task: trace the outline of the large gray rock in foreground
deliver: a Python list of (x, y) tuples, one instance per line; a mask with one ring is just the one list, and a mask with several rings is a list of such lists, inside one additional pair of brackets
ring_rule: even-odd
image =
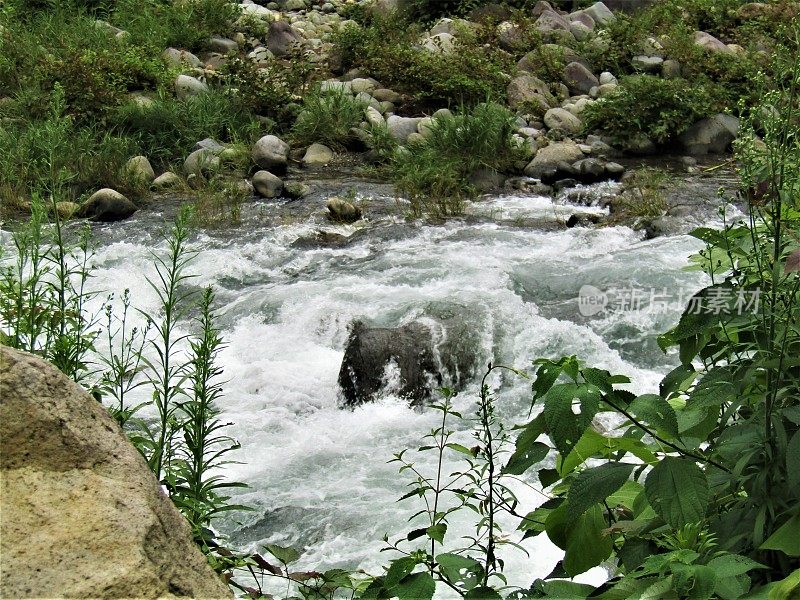
[(228, 587), (217, 577), (191, 539), (188, 524), (164, 494), (142, 458), (103, 406), (76, 384), (40, 358), (0, 346), (0, 504), (3, 519), (0, 523), (0, 596), (7, 598), (45, 597), (94, 598), (231, 598)]
[(126, 219), (133, 215), (137, 210), (137, 206), (123, 195), (116, 191), (110, 188), (102, 188), (90, 196), (81, 206), (75, 216), (101, 222), (113, 222)]

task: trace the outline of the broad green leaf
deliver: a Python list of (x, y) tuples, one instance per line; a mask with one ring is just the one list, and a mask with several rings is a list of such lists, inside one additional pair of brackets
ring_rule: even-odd
[(608, 506), (624, 506), (632, 511), (634, 506), (634, 501), (643, 490), (643, 486), (635, 481), (627, 480), (619, 490), (607, 497)]
[(429, 573), (424, 572), (407, 575), (392, 590), (394, 594), (401, 600), (430, 600), (434, 594), (436, 585), (434, 580)]
[(283, 547), (273, 544), (265, 544), (264, 549), (274, 556), (278, 561), (285, 565), (291, 564), (300, 558), (300, 553), (292, 547)]
[(581, 600), (587, 598), (589, 594), (595, 590), (594, 586), (567, 581), (559, 580), (546, 581), (541, 580), (535, 585), (540, 593), (543, 593), (545, 598), (561, 599), (568, 600)]
[(439, 542), (439, 543), (443, 543), (444, 539), (447, 529), (447, 524), (443, 523), (438, 524), (427, 528), (426, 532), (429, 538)]
[(671, 457), (665, 457), (648, 475), (645, 482), (645, 493), (650, 504), (656, 512), (676, 530), (687, 524), (699, 522), (705, 515), (710, 495), (708, 482), (704, 473), (691, 459)]
[(605, 447), (608, 442), (606, 438), (592, 429), (586, 429), (581, 436), (577, 443), (565, 457), (561, 457), (557, 463), (557, 468), (562, 477), (566, 476), (576, 468)]
[(540, 507), (530, 512), (522, 518), (518, 527), (518, 530), (529, 532), (533, 532), (537, 535), (545, 530), (545, 525), (547, 518), (554, 509), (550, 508)]
[(796, 600), (800, 595), (800, 568), (794, 571), (787, 577), (776, 584), (769, 592), (768, 600)]
[(562, 368), (560, 364), (549, 361), (543, 361), (538, 367), (535, 378), (532, 384), (533, 397), (532, 402), (534, 403), (548, 392), (555, 383), (562, 372)]
[(456, 451), (470, 456), (475, 456), (472, 450), (460, 444), (454, 443), (446, 443), (446, 447)]
[(631, 464), (610, 462), (599, 466), (582, 471), (576, 476), (569, 490), (567, 497), (567, 510), (571, 518), (577, 518), (592, 505), (602, 502), (610, 495), (619, 490), (628, 479), (635, 466)]
[(685, 390), (696, 375), (695, 369), (690, 365), (680, 365), (667, 374), (661, 382), (659, 386), (659, 392), (662, 397), (668, 397), (678, 391)]
[(388, 570), (384, 578), (384, 586), (387, 588), (392, 588), (400, 582), (401, 580), (412, 572), (418, 563), (414, 558), (408, 557), (402, 557), (392, 561)]
[(787, 478), (786, 483), (790, 489), (800, 489), (800, 431), (796, 431), (787, 445), (786, 452), (786, 466)]
[(464, 600), (502, 600), (501, 595), (495, 590), (489, 587), (480, 586), (472, 589), (464, 596)]
[(567, 533), (567, 544), (563, 561), (563, 568), (571, 578), (600, 564), (611, 555), (613, 544), (611, 538), (602, 533), (607, 524), (600, 505), (596, 504), (585, 512), (575, 521), (571, 525)]
[(624, 383), (629, 383), (631, 379), (622, 375), (611, 375), (608, 371), (595, 368), (585, 368), (581, 371), (586, 382), (596, 386), (604, 392), (608, 393), (613, 390), (613, 384)]
[(791, 518), (776, 531), (761, 545), (759, 549), (764, 550), (774, 550), (781, 551), (791, 557), (796, 557), (800, 556), (800, 512)]
[(673, 589), (673, 576), (671, 575), (664, 578), (660, 578), (644, 590), (641, 595), (636, 597), (639, 600), (679, 600), (679, 596)]
[(505, 472), (518, 475), (523, 473), (534, 464), (542, 460), (546, 455), (550, 448), (545, 445), (536, 441), (539, 436), (543, 433), (546, 426), (544, 416), (540, 415), (525, 426), (523, 430), (516, 439), (515, 450), (504, 469)]
[(598, 600), (626, 600), (639, 598), (641, 594), (651, 585), (659, 579), (656, 577), (650, 577), (638, 578), (629, 576), (622, 579), (611, 588), (598, 597)]
[(732, 577), (745, 574), (754, 569), (760, 569), (765, 568), (763, 565), (747, 557), (734, 554), (726, 554), (717, 557), (708, 562), (708, 566), (713, 569), (717, 576), (721, 578), (728, 577)]
[(478, 585), (482, 578), (484, 571), (482, 565), (474, 559), (466, 556), (449, 553), (444, 553), (436, 556), (436, 561), (445, 577), (453, 583), (465, 590), (469, 590)]
[(641, 422), (650, 427), (668, 434), (673, 437), (676, 437), (678, 433), (678, 422), (674, 409), (665, 399), (658, 395), (652, 394), (645, 394), (637, 397), (628, 407), (628, 411)]
[(563, 454), (567, 454), (577, 443), (599, 409), (600, 395), (599, 389), (591, 385), (567, 383), (553, 386), (545, 395), (543, 415), (551, 438), (557, 449)]

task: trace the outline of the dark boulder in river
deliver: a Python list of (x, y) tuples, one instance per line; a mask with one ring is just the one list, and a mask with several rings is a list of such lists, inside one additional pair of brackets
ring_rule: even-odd
[(477, 365), (474, 340), (464, 338), (460, 321), (456, 322), (452, 318), (429, 323), (413, 322), (396, 328), (370, 327), (359, 321), (353, 324), (338, 377), (343, 396), (345, 406), (352, 407), (374, 400), (383, 392), (394, 393), (409, 400), (412, 405), (417, 406), (423, 404), (437, 387), (446, 385), (459, 390), (475, 373)]

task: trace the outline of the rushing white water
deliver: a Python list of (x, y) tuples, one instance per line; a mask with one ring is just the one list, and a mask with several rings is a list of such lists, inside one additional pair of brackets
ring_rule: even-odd
[[(343, 248), (294, 249), (290, 243), (317, 228), (307, 221), (276, 226), (251, 219), (236, 230), (195, 236), (191, 245), (200, 251), (193, 265), (196, 286), (215, 286), (227, 346), (220, 356), (228, 382), (222, 407), (232, 435), (242, 443), (238, 464), (228, 466), (226, 475), (251, 486), (235, 499), (256, 509), (222, 525), (237, 545), (254, 549), (266, 541), (303, 549), (299, 568), (361, 568), (376, 574), (390, 556), (380, 553), (384, 533), (397, 539), (413, 527), (406, 520), (421, 507), (412, 500), (397, 503), (408, 482), (389, 461), (395, 451), (420, 446), (422, 436), (437, 426), (438, 412), (413, 410), (392, 394), (351, 411), (339, 408), (337, 378), (350, 323), (359, 318), (380, 326), (394, 326), (447, 313), (461, 315), (470, 325), (470, 344), (476, 346), (483, 364), (490, 361), (528, 369), (533, 358), (575, 354), (589, 364), (632, 376), (634, 392), (652, 391), (673, 362), (656, 348), (653, 334), (666, 330), (680, 314), (680, 293), (692, 293), (704, 283), (699, 274), (682, 272), (687, 256), (699, 248), (696, 240), (683, 236), (643, 241), (640, 233), (621, 227), (546, 230), (521, 224), (526, 219), (551, 219), (564, 210), (546, 199), (515, 196), (487, 200), (476, 212), (496, 218), (434, 225), (382, 223), (358, 242)], [(158, 219), (153, 213), (122, 223), (97, 228), (101, 242), (97, 255), (96, 289), (119, 292), (128, 287), (137, 306), (146, 311), (157, 310), (156, 297), (144, 279), (154, 274), (150, 252), (159, 250)], [(672, 302), (657, 312), (652, 305), (585, 318), (578, 310), (578, 292), (586, 284), (624, 296), (626, 289), (670, 291)], [(560, 553), (543, 538), (523, 542), (530, 555), (514, 549), (504, 551), (509, 584), (525, 586), (550, 572)], [(529, 380), (497, 379), (499, 414), (509, 426), (528, 417)], [(544, 501), (533, 476), (517, 488), (523, 513)], [(448, 536), (452, 544), (469, 532), (472, 513), (455, 517)], [(473, 413), (477, 387), (474, 382), (456, 398), (456, 406), (466, 415)], [(431, 474), (436, 464), (433, 453), (411, 453), (421, 470)], [(502, 520), (511, 539), (517, 540), (515, 518)], [(444, 467), (447, 474), (459, 466), (454, 455)], [(262, 205), (261, 211), (276, 211), (275, 205)], [(465, 436), (465, 424), (452, 423)]]

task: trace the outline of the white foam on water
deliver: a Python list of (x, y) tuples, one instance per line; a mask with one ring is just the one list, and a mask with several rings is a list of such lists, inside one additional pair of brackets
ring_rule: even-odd
[[(194, 286), (215, 286), (227, 345), (220, 356), (228, 384), (221, 404), (224, 418), (233, 423), (228, 432), (243, 444), (236, 457), (241, 463), (226, 466), (226, 476), (250, 484), (235, 500), (255, 507), (255, 512), (237, 516), (249, 533), (236, 533), (238, 526), (231, 520), (221, 525), (241, 546), (255, 549), (264, 542), (294, 545), (304, 551), (297, 568), (361, 568), (376, 574), (392, 554), (380, 553), (384, 533), (395, 539), (419, 524), (406, 522), (421, 506), (413, 501), (395, 502), (407, 489), (408, 477), (397, 474), (398, 464), (386, 464), (395, 453), (406, 447), (421, 471), (433, 475), (436, 455), (415, 452), (425, 434), (438, 425), (439, 412), (410, 409), (405, 401), (391, 395), (349, 411), (339, 408), (338, 374), (351, 323), (356, 319), (391, 327), (431, 317), (431, 308), (446, 306), (469, 321), (481, 359), (529, 369), (533, 358), (574, 354), (589, 364), (631, 376), (633, 392), (653, 391), (669, 366), (666, 359), (657, 364), (638, 359), (636, 352), (622, 351), (619, 343), (641, 344), (676, 321), (680, 306), (658, 315), (639, 310), (586, 320), (578, 315), (577, 293), (582, 285), (688, 286), (693, 291), (704, 285), (702, 277), (681, 272), (688, 255), (700, 246), (697, 241), (684, 236), (643, 242), (639, 233), (624, 227), (580, 228), (549, 232), (492, 223), (470, 224), (455, 220), (441, 226), (414, 226), (410, 236), (386, 240), (369, 236), (348, 248), (291, 249), (290, 242), (315, 230), (310, 224), (296, 224), (223, 235), (198, 235), (191, 243), (199, 252), (192, 267)], [(135, 305), (145, 311), (156, 311), (157, 297), (144, 278), (155, 276), (150, 252), (165, 250), (155, 236), (128, 232), (126, 240), (107, 240), (97, 249), (95, 287), (106, 292), (130, 288)], [(527, 587), (552, 569), (561, 554), (544, 536), (522, 542), (530, 555), (506, 547), (503, 551), (509, 584)], [(530, 407), (529, 382), (506, 377), (494, 380), (499, 415), (510, 425), (526, 419)], [(548, 200), (514, 197), (493, 199), (494, 209), (517, 215), (557, 214), (561, 209)], [(452, 543), (472, 531), (473, 513), (455, 515), (447, 537)], [(545, 501), (540, 491), (516, 484), (522, 514)], [(478, 385), (475, 381), (456, 397), (456, 407), (466, 415), (474, 414)], [(515, 539), (516, 518), (500, 519), (510, 538)], [(453, 455), (444, 464), (446, 474), (464, 466)], [(466, 424), (452, 423), (465, 443), (471, 440)], [(584, 576), (595, 581), (603, 578), (602, 568)]]

